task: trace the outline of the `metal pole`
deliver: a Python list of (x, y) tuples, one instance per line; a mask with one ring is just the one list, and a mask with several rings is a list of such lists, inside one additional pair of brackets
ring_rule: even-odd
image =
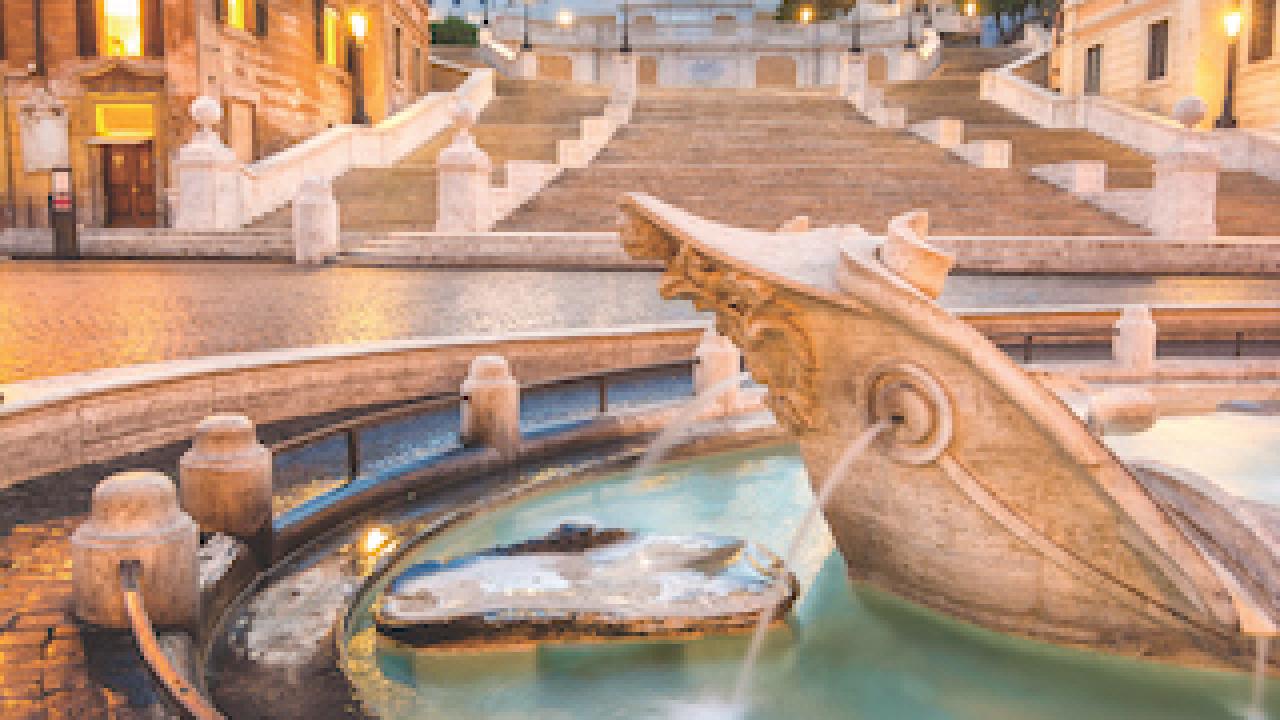
[(851, 29), (851, 41), (850, 52), (853, 54), (860, 54), (862, 50), (860, 43), (860, 26), (858, 20), (860, 15), (859, 6), (856, 0), (850, 9)]
[(598, 390), (598, 402), (599, 412), (603, 414), (608, 411), (608, 405), (609, 401), (608, 396), (608, 379), (603, 377), (599, 379)]
[(483, 24), (486, 28), (490, 25), (489, 16), (489, 7), (488, 0), (481, 0), (482, 3), (484, 16), (483, 17)]
[(907, 39), (904, 47), (909, 50), (917, 48), (914, 40), (913, 29), (913, 17), (915, 9), (914, 4), (914, 0), (910, 0), (913, 4), (909, 7), (906, 18), (907, 20)]
[(1234, 91), (1237, 62), (1237, 40), (1233, 38), (1228, 42), (1226, 79), (1222, 113), (1215, 123), (1215, 128), (1224, 129), (1237, 128), (1237, 121), (1234, 115)]
[(357, 41), (352, 44), (353, 59), (352, 68), (353, 118), (353, 123), (359, 125), (369, 124), (370, 120), (366, 113), (364, 91), (364, 67), (363, 48), (361, 42)]
[(1032, 362), (1033, 335), (1027, 334), (1024, 338), (1024, 346), (1023, 359), (1024, 363), (1028, 364)]
[(628, 0), (623, 0), (622, 6), (623, 16), (622, 41), (621, 43), (620, 52), (629, 54), (632, 50), (629, 40), (629, 4)]
[(529, 29), (529, 8), (531, 0), (524, 0), (523, 5), (523, 35), (522, 50), (528, 51), (533, 48), (530, 38)]
[(814, 42), (814, 87), (821, 87), (821, 43), (820, 20), (815, 17), (813, 34)]
[(353, 428), (346, 431), (346, 435), (348, 470), (348, 477), (350, 481), (354, 481), (359, 477), (360, 469), (360, 450), (358, 433), (357, 429)]

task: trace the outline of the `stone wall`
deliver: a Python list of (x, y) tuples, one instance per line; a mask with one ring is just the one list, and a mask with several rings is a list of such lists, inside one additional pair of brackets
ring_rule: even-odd
[(189, 438), (200, 419), (215, 413), (243, 413), (258, 424), (458, 390), (474, 356), (492, 354), (506, 356), (518, 381), (531, 382), (573, 374), (689, 359), (705, 329), (702, 325), (673, 325), (547, 333), (523, 333), (492, 337), (468, 337), (398, 341), (355, 346), (233, 355), (105, 371), (82, 376), (10, 386), (27, 398), (0, 406), (0, 446), (23, 450), (0, 454), (0, 488), (34, 476), (108, 459)]

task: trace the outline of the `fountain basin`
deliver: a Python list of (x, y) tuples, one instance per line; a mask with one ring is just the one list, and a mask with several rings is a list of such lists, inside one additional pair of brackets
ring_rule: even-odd
[(379, 634), (416, 647), (451, 649), (488, 649), (602, 639), (667, 638), (738, 631), (753, 627), (763, 613), (778, 605), (785, 613), (796, 598), (797, 580), (776, 555), (756, 543), (721, 535), (637, 535), (617, 529), (601, 530), (589, 525), (563, 524), (544, 537), (473, 553), (444, 562), (427, 562), (411, 566), (392, 580), (373, 612)]

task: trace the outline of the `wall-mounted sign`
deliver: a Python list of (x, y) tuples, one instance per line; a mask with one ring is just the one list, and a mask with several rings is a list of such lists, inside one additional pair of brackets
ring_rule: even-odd
[(30, 98), (19, 106), (19, 116), (20, 140), (23, 153), (23, 167), (26, 172), (42, 172), (69, 165), (69, 135), (68, 118), (65, 106), (44, 89), (37, 89)]

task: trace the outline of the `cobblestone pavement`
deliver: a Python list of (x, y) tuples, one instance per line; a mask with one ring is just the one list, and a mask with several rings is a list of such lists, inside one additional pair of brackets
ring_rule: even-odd
[[(485, 334), (509, 331), (685, 321), (697, 317), (688, 303), (663, 301), (657, 294), (657, 273), (632, 272), (434, 270), (377, 268), (301, 268), (283, 264), (136, 262), (13, 262), (0, 263), (0, 383), (124, 365), (222, 353), (433, 335)], [(1153, 303), (1280, 302), (1280, 279), (1252, 277), (1029, 276), (956, 276), (949, 280), (943, 303), (956, 308), (1022, 305)]]

